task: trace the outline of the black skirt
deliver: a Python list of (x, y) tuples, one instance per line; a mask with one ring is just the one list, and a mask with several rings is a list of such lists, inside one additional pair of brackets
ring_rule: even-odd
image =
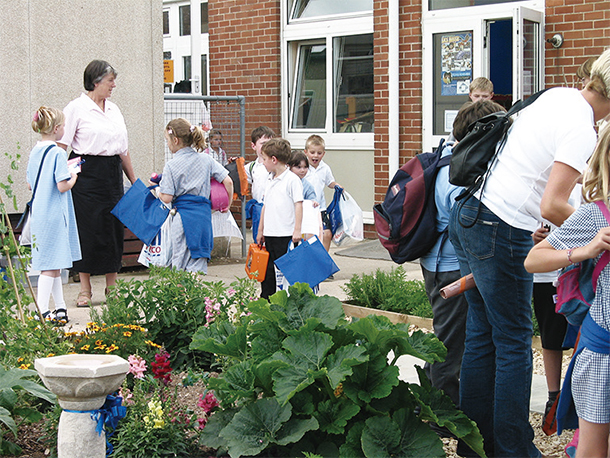
[[(103, 274), (119, 272), (123, 251), (124, 225), (110, 212), (123, 195), (123, 182), (122, 161), (120, 156), (99, 156), (81, 155), (85, 162), (81, 166), (81, 170), (75, 185), (72, 189), (72, 194), (78, 227), (82, 255), (82, 259), (74, 263), (73, 270), (80, 272), (92, 274)], [(71, 158), (77, 156), (72, 152)]]

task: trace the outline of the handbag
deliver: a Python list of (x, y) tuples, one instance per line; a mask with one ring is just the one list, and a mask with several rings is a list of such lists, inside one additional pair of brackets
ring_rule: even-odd
[(169, 208), (159, 199), (150, 192), (156, 185), (148, 187), (138, 178), (110, 212), (115, 216), (139, 238), (145, 245), (150, 245), (166, 220), (169, 214)]
[(268, 262), (269, 258), (269, 254), (263, 245), (261, 246), (253, 242), (249, 247), (246, 260), (245, 270), (249, 278), (262, 282), (265, 280)]
[(35, 182), (32, 192), (32, 197), (29, 202), (27, 202), (25, 211), (22, 214), (16, 227), (17, 229), (21, 228), (21, 234), (19, 240), (21, 246), (29, 246), (32, 244), (31, 227), (31, 216), (32, 206), (35, 195), (43, 164), (47, 154), (55, 144), (52, 144), (44, 151)]
[(332, 259), (318, 238), (313, 236), (279, 258), (275, 260), (275, 264), (281, 271), (291, 285), (298, 282), (306, 283), (313, 288), (333, 274), (339, 271), (338, 267)]

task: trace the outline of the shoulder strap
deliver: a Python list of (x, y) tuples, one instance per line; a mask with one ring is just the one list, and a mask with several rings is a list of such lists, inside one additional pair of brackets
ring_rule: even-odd
[(530, 105), (534, 102), (545, 92), (550, 88), (545, 89), (540, 91), (532, 95), (528, 99), (520, 100), (513, 105), (507, 112), (507, 116), (511, 116), (515, 114)]
[[(592, 280), (593, 290), (595, 291), (597, 284), (598, 279), (600, 274), (610, 261), (610, 251), (605, 251), (595, 266), (592, 276)], [(610, 211), (603, 201), (597, 201), (595, 202), (610, 225)]]
[(37, 187), (41, 172), (44, 162), (45, 159), (47, 154), (53, 146), (57, 146), (55, 145), (51, 145), (44, 151), (43, 155), (39, 168), (35, 182), (32, 193), (32, 197), (31, 201), (33, 201)]

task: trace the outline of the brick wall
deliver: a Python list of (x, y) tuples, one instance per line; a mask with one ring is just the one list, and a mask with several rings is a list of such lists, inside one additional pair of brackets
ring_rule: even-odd
[(545, 82), (547, 86), (575, 85), (580, 87), (575, 75), (576, 70), (587, 58), (597, 56), (610, 46), (610, 0), (546, 0), (546, 20), (545, 39), (551, 38), (555, 33), (561, 33), (565, 39), (562, 46), (556, 49), (550, 44), (546, 43), (545, 64)]
[(280, 76), (280, 0), (209, 0), (208, 7), (210, 30), (209, 38), (210, 56), (210, 93), (216, 96), (231, 96), (242, 95), (246, 97), (246, 160), (252, 160), (256, 157), (250, 146), (250, 133), (256, 126), (267, 125), (280, 135), (281, 123)]

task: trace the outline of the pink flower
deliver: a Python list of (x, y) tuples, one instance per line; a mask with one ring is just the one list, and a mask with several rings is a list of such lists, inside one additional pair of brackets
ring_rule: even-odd
[(204, 428), (207, 422), (207, 418), (197, 418), (199, 424), (198, 427), (199, 430), (205, 429)]
[(209, 414), (214, 408), (219, 406), (218, 400), (216, 398), (213, 391), (208, 391), (204, 397), (203, 395), (197, 405), (204, 410), (206, 414)]
[(140, 379), (144, 379), (144, 373), (147, 369), (146, 362), (144, 359), (137, 355), (131, 355), (127, 358), (130, 365), (129, 373), (133, 374), (135, 378)]
[(202, 123), (201, 127), (203, 131), (207, 132), (212, 129), (212, 125), (210, 121), (207, 120)]
[(130, 390), (121, 386), (119, 390), (119, 396), (123, 398), (125, 406), (126, 405), (133, 405), (135, 401), (131, 400), (133, 396)]

